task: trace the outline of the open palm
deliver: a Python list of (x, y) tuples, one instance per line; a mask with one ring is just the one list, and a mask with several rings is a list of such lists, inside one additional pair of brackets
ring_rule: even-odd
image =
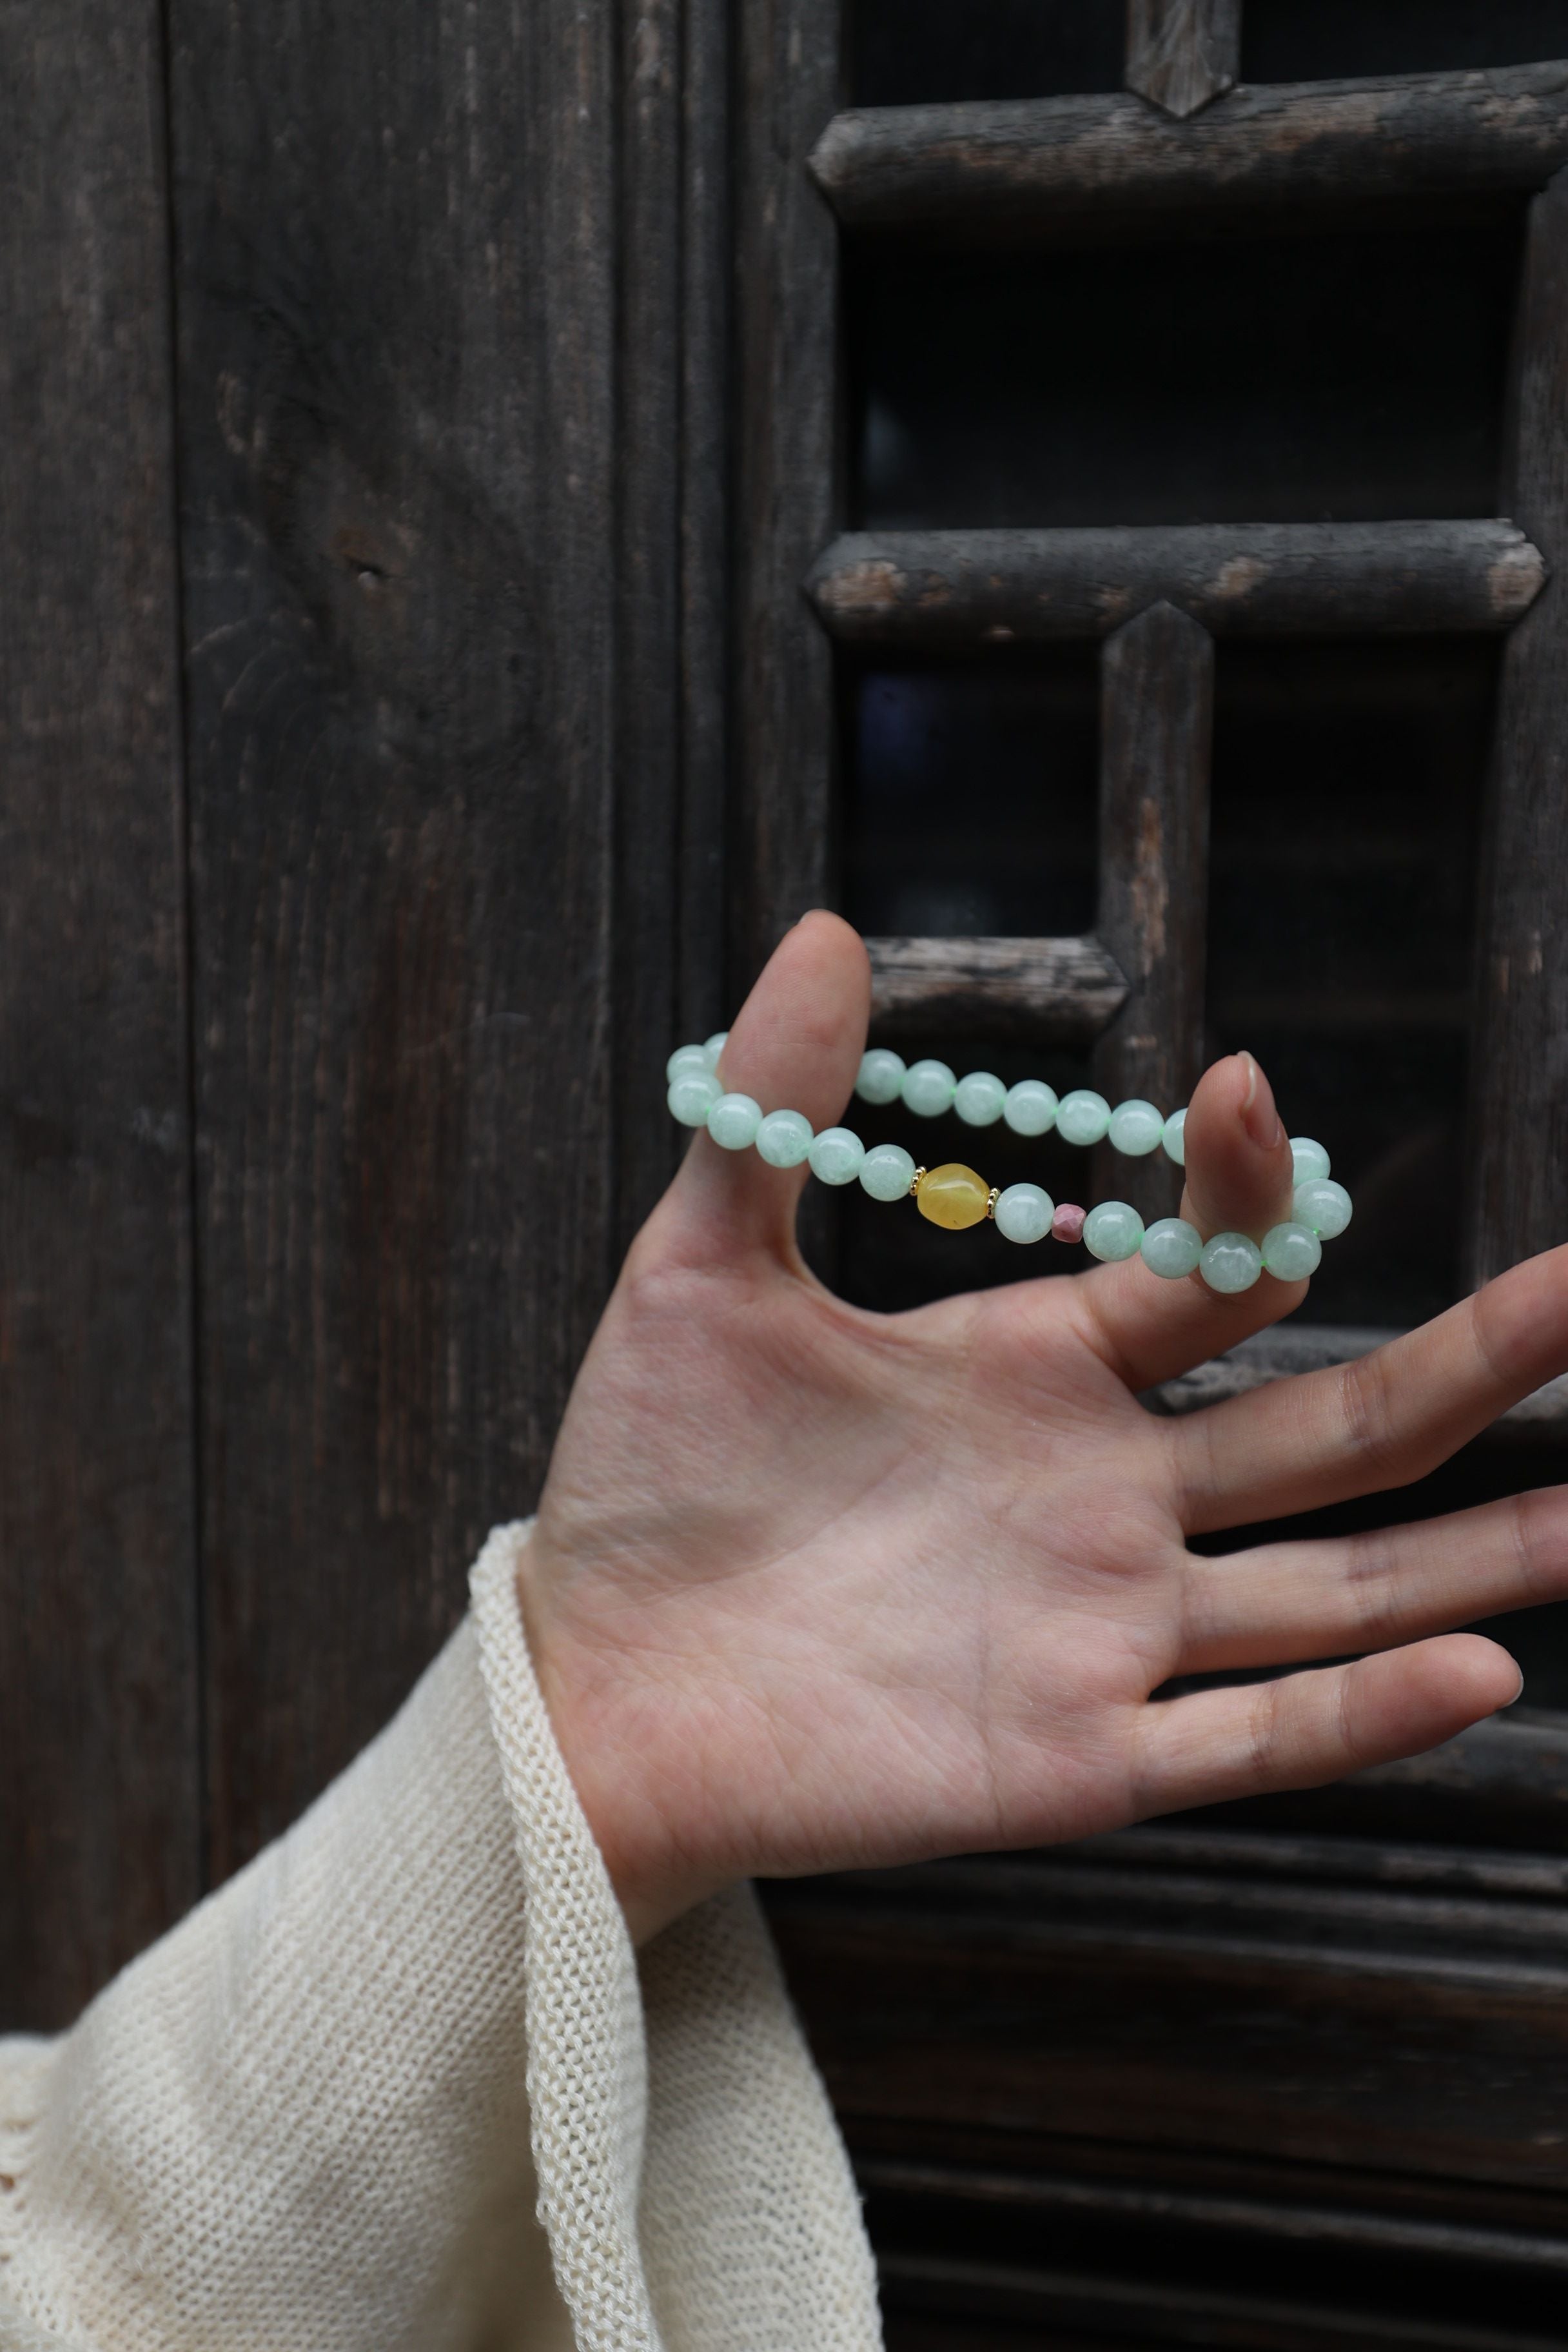
[[(1137, 1396), (1292, 1310), (1304, 1290), (1267, 1277), (1237, 1299), (1153, 1277), (1137, 1260), (877, 1317), (835, 1299), (802, 1265), (793, 1234), (802, 1179), (700, 1137), (633, 1249), (574, 1387), (521, 1576), (521, 1596), (553, 1724), (636, 1933), (645, 1934), (731, 1878), (879, 1864), (1070, 1838), (1192, 1803), (1311, 1783), (1434, 1745), (1518, 1696), (1518, 1669), (1496, 1643), (1443, 1628), (1568, 1591), (1568, 1500), (1557, 1490), (1368, 1538), (1269, 1546), (1215, 1559), (1188, 1551), (1187, 1538), (1408, 1482), (1568, 1363), (1568, 1248), (1519, 1267), (1431, 1325), (1351, 1365), (1282, 1382), (1179, 1421), (1148, 1414)], [(832, 916), (810, 916), (786, 938), (735, 1024), (722, 1058), (726, 1084), (827, 1125), (844, 1110), (865, 1041), (869, 973), (859, 939)], [(1263, 1230), (1289, 1211), (1291, 1158), (1262, 1074), (1238, 1055), (1206, 1075), (1188, 1116), (1186, 1213), (1204, 1230)], [(1150, 1704), (1172, 1675), (1361, 1652), (1358, 1663)]]

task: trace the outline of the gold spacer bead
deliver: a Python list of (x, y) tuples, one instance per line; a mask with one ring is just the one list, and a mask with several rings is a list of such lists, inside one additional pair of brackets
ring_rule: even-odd
[(1000, 1188), (994, 1185), (990, 1189), (989, 1196), (985, 1214), (988, 1219), (994, 1219), (996, 1205), (1000, 1196)]
[(917, 1196), (921, 1183), (929, 1171), (923, 1166), (917, 1166), (911, 1178), (909, 1192), (911, 1198)]

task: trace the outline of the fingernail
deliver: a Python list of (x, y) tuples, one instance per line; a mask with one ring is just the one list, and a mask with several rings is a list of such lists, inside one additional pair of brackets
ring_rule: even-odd
[(1241, 1107), (1243, 1125), (1250, 1139), (1261, 1149), (1271, 1149), (1279, 1141), (1282, 1128), (1268, 1082), (1250, 1052), (1243, 1051), (1237, 1057), (1246, 1066), (1247, 1087)]

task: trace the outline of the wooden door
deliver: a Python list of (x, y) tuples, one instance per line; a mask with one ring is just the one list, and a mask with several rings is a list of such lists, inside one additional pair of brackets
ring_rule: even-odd
[[(0, 26), (7, 205), (0, 668), (0, 1685), (13, 1768), (1, 1810), (3, 2022), (46, 2027), (291, 1816), (379, 1724), (455, 1620), (479, 1533), (531, 1504), (570, 1375), (625, 1242), (672, 1163), (659, 1071), (670, 1041), (719, 1024), (787, 919), (826, 898), (875, 934), (880, 1021), (981, 1060), (1069, 1069), (1173, 1100), (1209, 1050), (1256, 1045), (1298, 1123), (1384, 1170), (1318, 1315), (1150, 1401), (1168, 1412), (1355, 1347), (1563, 1230), (1561, 219), (1568, 25), (1550, 0), (1313, 1), (975, 0), (629, 0), (604, 11), (300, 5), (262, 26), (205, 0), (127, 9), (79, 0)], [(869, 2195), (894, 2343), (1531, 2346), (1562, 2338), (1568, 1642), (1552, 1611), (1508, 1626), (1529, 1673), (1525, 1706), (1436, 1758), (1326, 1794), (1155, 1827), (1073, 1851), (773, 1890), (788, 1964)], [(1429, 1508), (1559, 1476), (1562, 1403), (1543, 1396), (1408, 1502)], [(890, 1305), (951, 1276), (847, 1216), (814, 1244), (854, 1296)]]
[(626, 1241), (674, 1164), (660, 1074), (670, 1037), (715, 1026), (721, 1009), (724, 363), (728, 312), (724, 10), (699, 0), (612, 11), (304, 5), (254, 19), (204, 0), (120, 7), (11, 8), (0, 30), (6, 186), (0, 685), (0, 1695), (13, 1765), (0, 1805), (0, 2026), (58, 2026), (129, 1956), (289, 1821), (386, 1717), (462, 1612), (466, 1565), (488, 1526), (531, 1507), (565, 1392)]
[[(1248, 1044), (1263, 1055), (1293, 1129), (1330, 1136), (1360, 1205), (1357, 1246), (1326, 1270), (1303, 1317), (1149, 1401), (1179, 1412), (1294, 1367), (1345, 1359), (1567, 1230), (1563, 727), (1561, 226), (1568, 129), (1568, 11), (1234, 5), (835, 7), (792, 12), (816, 116), (784, 121), (779, 12), (749, 11), (755, 114), (738, 124), (760, 253), (743, 285), (741, 429), (745, 632), (736, 719), (756, 940), (822, 894), (872, 932), (880, 1031), (975, 1066), (1179, 1104), (1213, 1053)], [(1192, 1817), (1068, 1851), (773, 1889), (773, 1914), (871, 2202), (894, 2347), (1125, 2343), (1534, 2345), (1556, 2340), (1568, 2231), (1563, 2095), (1568, 1625), (1551, 1609), (1496, 1628), (1527, 1667), (1524, 1705), (1436, 1757), (1328, 1792)], [(1561, 1478), (1563, 1399), (1546, 1391), (1417, 1492), (1331, 1516), (1347, 1528)], [(824, 1243), (836, 1280), (871, 1306), (1015, 1273), (1000, 1240), (956, 1263), (847, 1204)], [(1141, 1207), (1173, 1207), (1170, 1171), (1147, 1170)]]

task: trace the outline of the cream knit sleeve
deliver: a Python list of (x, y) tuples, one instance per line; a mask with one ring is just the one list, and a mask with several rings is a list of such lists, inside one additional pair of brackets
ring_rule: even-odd
[(880, 2342), (871, 2266), (846, 2158), (749, 1890), (703, 1905), (637, 1957), (548, 1727), (514, 1601), (521, 1527), (494, 1534), (473, 1571), (471, 1613), (389, 1727), (288, 1835), (121, 1975), (58, 2042), (0, 2042), (0, 2352), (869, 2352)]

